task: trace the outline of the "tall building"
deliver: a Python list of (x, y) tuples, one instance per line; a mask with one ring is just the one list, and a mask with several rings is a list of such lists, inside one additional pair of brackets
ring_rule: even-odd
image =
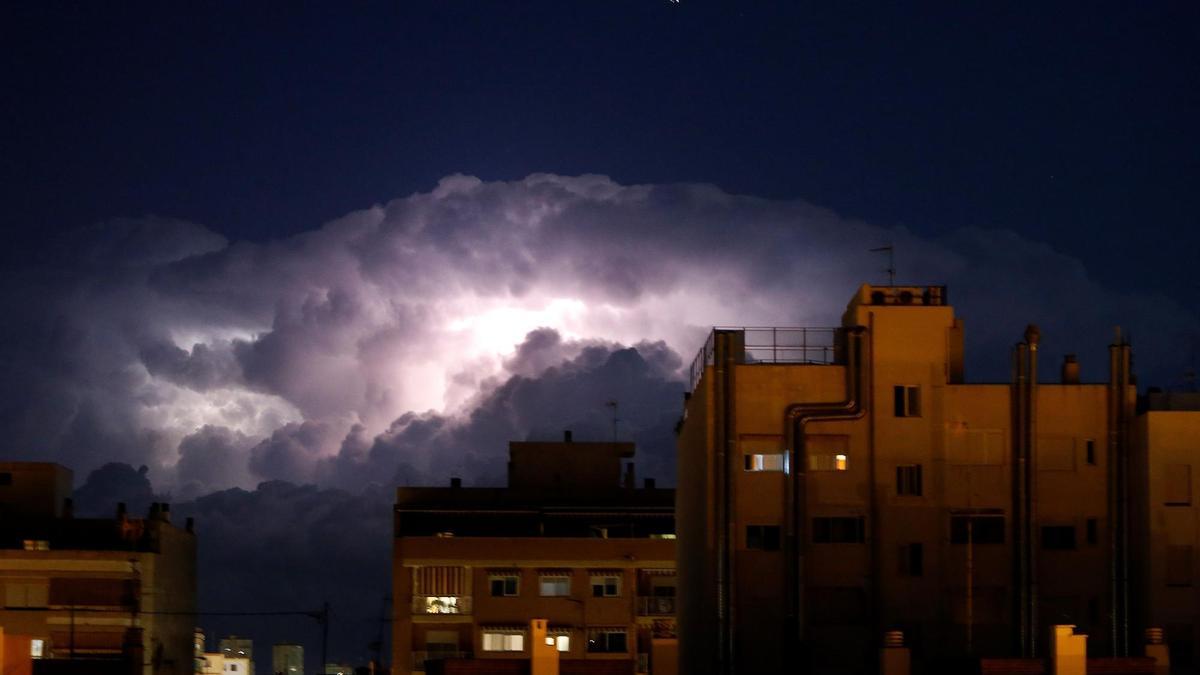
[(673, 512), (674, 490), (657, 488), (651, 480), (642, 489), (634, 486), (631, 443), (574, 443), (568, 433), (562, 443), (511, 443), (507, 488), (464, 488), (456, 478), (445, 488), (402, 488), (397, 490), (393, 568), (393, 673), (422, 673), (461, 659), (495, 660), (495, 668), (531, 659), (530, 620), (547, 619), (550, 638), (559, 652), (563, 673), (674, 673), (675, 546)]
[(1141, 572), (1134, 596), (1143, 600), (1143, 625), (1163, 630), (1172, 664), (1175, 668), (1200, 666), (1200, 554), (1200, 502), (1195, 494), (1200, 481), (1200, 393), (1151, 392), (1142, 399), (1137, 420), (1136, 447), (1138, 456), (1133, 466), (1138, 467), (1136, 492), (1146, 496), (1138, 501), (1142, 508), (1136, 521), (1140, 528)]
[(290, 644), (275, 644), (272, 648), (272, 671), (274, 675), (303, 675), (304, 651), (302, 645)]
[(1013, 350), (1013, 379), (1004, 383), (965, 383), (963, 363), (963, 321), (956, 317), (943, 286), (863, 286), (849, 302), (840, 326), (826, 329), (714, 329), (695, 361), (678, 435), (678, 497), (681, 673), (774, 673), (801, 667), (812, 673), (874, 672), (884, 632), (899, 630), (912, 650), (915, 673), (958, 659), (987, 656), (1045, 656), (1053, 624), (1076, 624), (1094, 654), (1128, 654), (1141, 642), (1130, 596), (1130, 443), (1135, 401), (1128, 344), (1111, 345), (1108, 382), (1081, 383), (1075, 358), (1067, 357), (1053, 383), (1039, 378), (1039, 332), (1031, 325)]
[(73, 481), (69, 469), (49, 463), (2, 462), (0, 466), (0, 587), (3, 591), (0, 625), (8, 633), (30, 636), (35, 659), (77, 662), (43, 666), (57, 672), (122, 673), (137, 671), (150, 675), (166, 674), (183, 675), (194, 672), (195, 541), (190, 521), (184, 529), (171, 524), (169, 504), (154, 504), (146, 518), (132, 518), (119, 503), (114, 518), (90, 519), (74, 518), (69, 497)]

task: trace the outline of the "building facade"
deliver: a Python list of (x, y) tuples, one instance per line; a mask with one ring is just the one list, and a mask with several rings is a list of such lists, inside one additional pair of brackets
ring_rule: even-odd
[(1014, 349), (1012, 382), (969, 384), (963, 380), (963, 322), (955, 316), (944, 287), (862, 286), (848, 304), (841, 326), (827, 329), (715, 329), (695, 361), (678, 435), (678, 503), (681, 672), (783, 672), (803, 665), (811, 673), (874, 673), (884, 632), (902, 630), (918, 673), (981, 656), (1044, 656), (1053, 624), (1076, 624), (1097, 654), (1127, 654), (1136, 618), (1131, 611), (1129, 545), (1129, 456), (1136, 393), (1129, 373), (1130, 349), (1123, 343), (1110, 347), (1109, 382), (1081, 383), (1074, 358), (1068, 358), (1053, 383), (1039, 380), (1039, 331), (1031, 326)]
[(1197, 672), (1200, 661), (1200, 526), (1200, 505), (1195, 492), (1200, 481), (1200, 393), (1151, 392), (1142, 399), (1136, 425), (1136, 466), (1139, 470), (1135, 492), (1146, 496), (1138, 501), (1142, 508), (1138, 518), (1142, 567), (1136, 596), (1144, 600), (1143, 625), (1162, 630), (1172, 664), (1177, 671)]
[(295, 644), (281, 644), (272, 645), (272, 672), (276, 675), (304, 675), (304, 653), (303, 646)]
[(36, 672), (40, 661), (76, 661), (57, 668), (79, 668), (94, 673), (130, 673), (186, 675), (194, 672), (195, 539), (190, 526), (181, 529), (171, 523), (169, 505), (155, 503), (145, 518), (135, 518), (126, 513), (123, 505), (117, 505), (114, 519), (74, 519), (69, 498), (72, 480), (70, 471), (58, 465), (41, 463), (0, 462), (0, 586), (3, 590), (0, 624), (6, 631), (32, 637)]
[(528, 661), (531, 657), (530, 620), (544, 618), (567, 672), (572, 661), (608, 661), (609, 671), (594, 663), (588, 672), (670, 672), (674, 657), (675, 564), (673, 490), (633, 486), (632, 443), (573, 443), (568, 437), (562, 443), (511, 443), (508, 488), (464, 488), (456, 478), (447, 488), (402, 488), (397, 491), (393, 568), (393, 674), (421, 673), (454, 659)]

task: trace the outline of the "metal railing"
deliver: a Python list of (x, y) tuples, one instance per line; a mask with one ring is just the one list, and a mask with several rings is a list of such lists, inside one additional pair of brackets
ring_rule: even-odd
[(637, 663), (636, 665), (638, 673), (646, 673), (650, 672), (650, 665), (649, 654), (645, 653), (639, 653), (637, 656)]
[(454, 659), (458, 658), (469, 659), (472, 657), (472, 652), (468, 651), (446, 650), (434, 650), (430, 651), (412, 651), (412, 670), (417, 671), (426, 671), (426, 661), (435, 660)]
[(743, 352), (738, 364), (807, 364), (828, 365), (837, 363), (840, 328), (774, 327), (715, 327), (709, 334), (705, 342), (690, 366), (688, 391), (693, 391), (701, 378), (706, 366), (713, 365), (715, 352), (715, 336), (717, 331), (741, 331), (743, 340)]
[(417, 615), (448, 614), (472, 614), (472, 596), (436, 596), (414, 595), (412, 599), (412, 614)]
[(639, 616), (673, 616), (676, 612), (676, 598), (672, 597), (650, 596), (641, 596), (637, 598), (637, 608)]

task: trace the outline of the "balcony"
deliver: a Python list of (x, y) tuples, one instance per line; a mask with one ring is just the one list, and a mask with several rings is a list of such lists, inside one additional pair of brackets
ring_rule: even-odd
[(742, 353), (737, 361), (738, 365), (763, 364), (805, 364), (832, 365), (839, 362), (842, 328), (768, 327), (717, 327), (710, 332), (705, 344), (699, 351), (690, 368), (688, 391), (694, 391), (707, 365), (713, 365), (716, 332), (741, 332)]
[(433, 650), (429, 651), (412, 651), (412, 671), (426, 671), (426, 662), (432, 660), (457, 659), (468, 659), (472, 658), (472, 652), (467, 651), (445, 650)]
[(637, 598), (638, 616), (673, 616), (676, 612), (676, 598), (667, 596), (642, 596)]
[(472, 610), (472, 596), (435, 596), (415, 595), (412, 599), (412, 615), (439, 615), (443, 614), (454, 615), (470, 615)]

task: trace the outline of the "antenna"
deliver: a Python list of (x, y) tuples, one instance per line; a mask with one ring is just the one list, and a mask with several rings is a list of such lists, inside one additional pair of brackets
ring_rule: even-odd
[(895, 276), (896, 272), (894, 260), (894, 246), (891, 242), (881, 247), (869, 249), (870, 252), (887, 252), (888, 256), (888, 266), (885, 271), (888, 273), (889, 279), (889, 286), (895, 286)]
[(619, 404), (615, 398), (604, 403), (606, 407), (611, 408), (612, 414), (611, 422), (612, 428), (612, 442), (617, 443), (617, 427), (619, 420), (618, 415), (617, 417)]

